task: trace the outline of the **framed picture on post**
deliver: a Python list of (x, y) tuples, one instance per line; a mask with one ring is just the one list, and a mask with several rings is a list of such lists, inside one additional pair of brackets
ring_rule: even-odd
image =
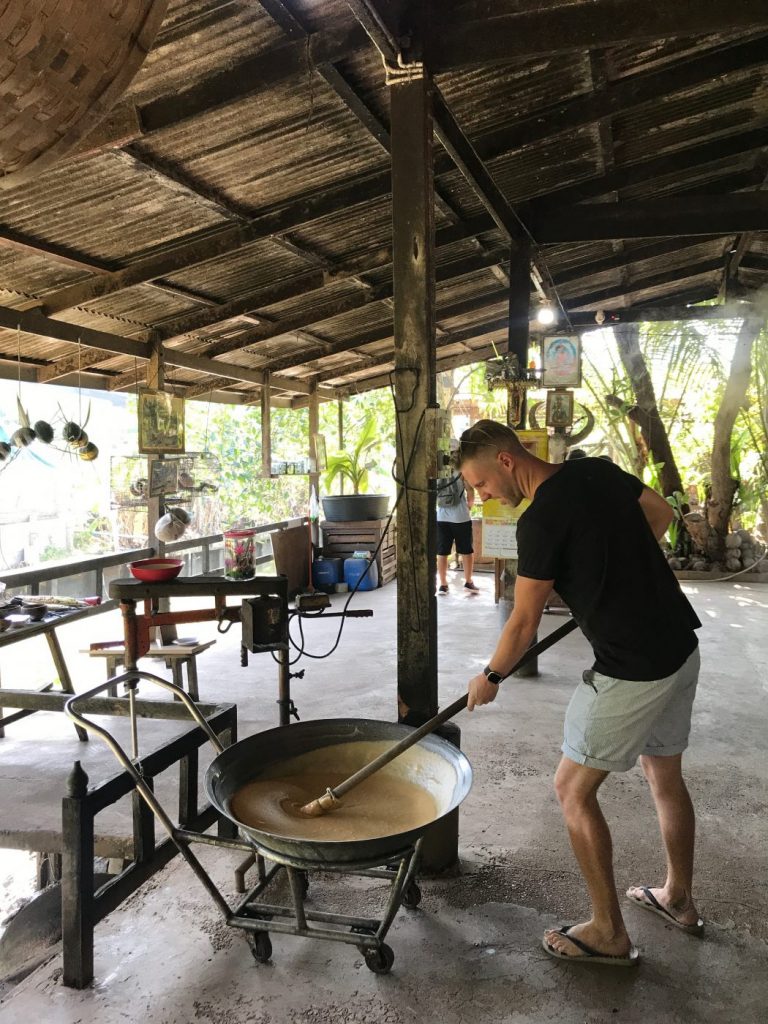
[(563, 388), (570, 387), (579, 387), (581, 383), (581, 338), (577, 335), (571, 336), (560, 336), (543, 338), (542, 347), (542, 386), (547, 387)]
[(184, 400), (180, 397), (162, 391), (143, 389), (138, 393), (138, 452), (150, 454), (166, 454), (183, 453), (185, 448)]
[(572, 391), (557, 389), (548, 392), (546, 402), (546, 426), (556, 428), (564, 428), (572, 425), (574, 408), (574, 395)]

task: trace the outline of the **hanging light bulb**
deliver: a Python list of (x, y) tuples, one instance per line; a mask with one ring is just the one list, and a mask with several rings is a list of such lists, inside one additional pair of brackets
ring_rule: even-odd
[(537, 315), (537, 319), (539, 323), (546, 326), (554, 323), (556, 319), (555, 312), (551, 305), (545, 303), (540, 306)]

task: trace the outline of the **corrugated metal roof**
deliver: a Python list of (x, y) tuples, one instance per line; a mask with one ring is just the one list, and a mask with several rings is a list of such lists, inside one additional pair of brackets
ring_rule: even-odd
[[(0, 194), (0, 304), (22, 309), (49, 298), (64, 287), (171, 253), (186, 241), (215, 235), (250, 218), (291, 211), (283, 245), (268, 233), (214, 258), (170, 270), (101, 298), (87, 297), (58, 318), (129, 338), (146, 338), (153, 327), (171, 328), (178, 319), (283, 284), (294, 297), (254, 307), (254, 320), (230, 319), (194, 330), (178, 344), (187, 353), (207, 354), (216, 343), (239, 341), (244, 347), (216, 357), (248, 368), (283, 362), (285, 374), (301, 377), (329, 372), (366, 377), (365, 356), (379, 359), (391, 352), (392, 305), (385, 300), (365, 302), (361, 281), (388, 292), (392, 217), (386, 149), (312, 66), (309, 47), (306, 70), (147, 135), (123, 148), (69, 158), (30, 183)], [(745, 32), (609, 47), (594, 59), (586, 51), (469, 67), (438, 75), (437, 84), (461, 128), (480, 152), (493, 152), (485, 166), (510, 205), (519, 206), (629, 166), (642, 170), (645, 161), (768, 126), (768, 63), (729, 72), (615, 114), (604, 124), (576, 122), (528, 144), (504, 142), (505, 134), (619, 81), (673, 68), (756, 35)], [(291, 41), (260, 5), (249, 0), (171, 0), (163, 28), (124, 100), (140, 105), (171, 97), (260, 54), (268, 55)], [(716, 292), (720, 273), (696, 269), (723, 257), (728, 239), (681, 240), (679, 247), (654, 254), (650, 241), (571, 243), (535, 250), (546, 275), (565, 277), (557, 289), (563, 302), (607, 290), (615, 307), (687, 294), (703, 283)], [(505, 314), (505, 303), (492, 298), (502, 286), (489, 268), (466, 272), (466, 260), (505, 245), (474, 189), (435, 142), (439, 196), (437, 226), (483, 217), (486, 227), (437, 250), (439, 323), (458, 330)], [(706, 161), (616, 189), (589, 189), (591, 199), (630, 201), (694, 192), (751, 189), (761, 182), (761, 136), (747, 146), (709, 155)], [(336, 68), (382, 127), (389, 127), (389, 96), (381, 58), (371, 45), (340, 60)], [(306, 30), (327, 33), (354, 24), (344, 0), (293, 0), (289, 7)], [(77, 351), (72, 342), (43, 340), (21, 332), (22, 357), (54, 362)], [(749, 252), (765, 258), (768, 246), (758, 235), (751, 240), (742, 272), (753, 285), (768, 277), (760, 261), (749, 267)], [(561, 1), (497, 0), (491, 13), (540, 11)], [(116, 355), (98, 369), (135, 376), (135, 359)], [(332, 212), (317, 217), (313, 202), (338, 189), (345, 193)], [(16, 333), (0, 329), (0, 354), (15, 355)], [(203, 372), (171, 370), (178, 382), (207, 381)], [(444, 315), (441, 311), (474, 301), (475, 309)], [(632, 285), (657, 278), (659, 283), (635, 293)], [(363, 355), (333, 351), (354, 342)], [(364, 199), (354, 200), (348, 186), (360, 186)], [(343, 277), (359, 267), (361, 282)], [(322, 288), (313, 276), (329, 270)], [(463, 5), (453, 2), (449, 9), (458, 17)], [(243, 382), (234, 392), (254, 389)]]

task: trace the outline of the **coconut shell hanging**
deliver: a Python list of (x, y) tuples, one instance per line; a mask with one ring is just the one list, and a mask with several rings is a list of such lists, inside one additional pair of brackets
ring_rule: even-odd
[(0, 187), (10, 188), (31, 179), (69, 153), (106, 114), (122, 95), (147, 55), (165, 15), (168, 0), (9, 0), (2, 4), (2, 30), (0, 40)]

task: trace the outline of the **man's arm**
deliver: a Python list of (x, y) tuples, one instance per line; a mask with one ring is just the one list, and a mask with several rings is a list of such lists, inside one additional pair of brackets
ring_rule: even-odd
[[(506, 676), (529, 647), (538, 627), (545, 604), (553, 587), (554, 580), (545, 581), (518, 576), (515, 584), (514, 609), (502, 630), (495, 650), (489, 662), (491, 669)], [(494, 700), (498, 691), (498, 685), (489, 682), (481, 672), (470, 681), (468, 687), (468, 710), (472, 711), (474, 707), (489, 703)]]
[(656, 539), (661, 540), (674, 517), (674, 511), (668, 502), (655, 491), (645, 485), (638, 500), (642, 510)]

